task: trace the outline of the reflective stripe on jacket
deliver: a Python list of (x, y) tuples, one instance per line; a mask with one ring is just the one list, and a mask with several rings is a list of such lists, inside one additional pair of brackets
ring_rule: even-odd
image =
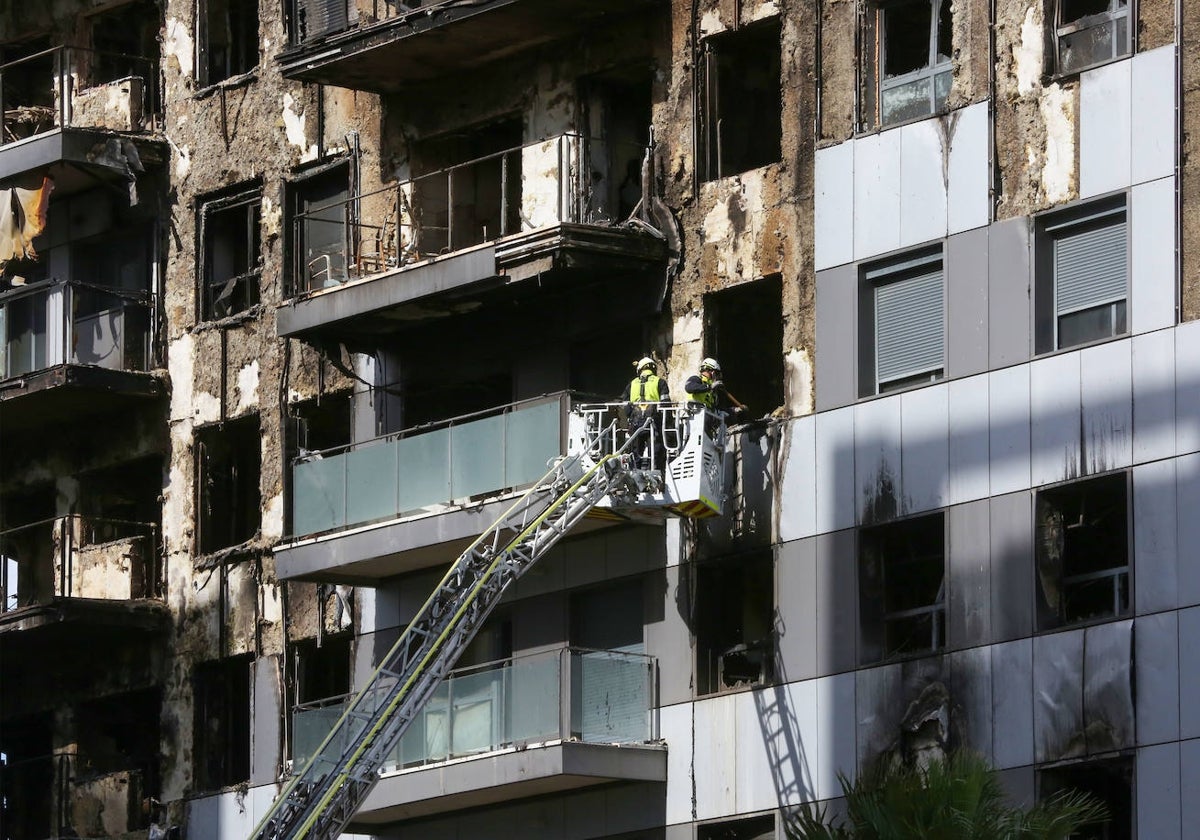
[(649, 374), (638, 377), (631, 381), (629, 389), (629, 398), (632, 403), (655, 402), (660, 401), (660, 377), (654, 374)]

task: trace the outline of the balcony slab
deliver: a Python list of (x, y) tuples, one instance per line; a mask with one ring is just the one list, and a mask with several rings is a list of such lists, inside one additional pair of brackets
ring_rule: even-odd
[[(28, 172), (46, 171), (54, 177), (56, 197), (94, 187), (96, 177), (111, 181), (128, 181), (133, 171), (129, 167), (124, 142), (130, 142), (137, 153), (137, 164), (143, 168), (162, 164), (167, 158), (165, 142), (145, 136), (132, 137), (108, 130), (68, 127), (45, 132), (0, 146), (0, 182)], [(117, 141), (114, 149), (109, 142)]]
[(161, 398), (165, 393), (164, 381), (154, 374), (110, 369), (86, 365), (63, 364), (0, 381), (0, 427), (13, 432), (104, 413), (129, 405), (130, 401), (141, 402)]

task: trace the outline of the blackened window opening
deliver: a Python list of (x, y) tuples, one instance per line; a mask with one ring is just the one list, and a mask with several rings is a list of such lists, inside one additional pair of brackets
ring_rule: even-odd
[(258, 0), (201, 0), (200, 19), (203, 29), (200, 35), (201, 53), (199, 67), (202, 84), (211, 85), (248, 72), (258, 64)]
[(1075, 791), (1089, 794), (1102, 802), (1108, 810), (1108, 820), (1084, 826), (1070, 836), (1075, 840), (1130, 840), (1133, 836), (1133, 763), (1129, 757), (1110, 758), (1044, 769), (1038, 772), (1039, 797), (1043, 799), (1064, 791)]
[(945, 539), (943, 514), (937, 514), (886, 524), (863, 530), (860, 535), (860, 613), (864, 660), (869, 662), (892, 657), (939, 650), (945, 647)]
[(716, 358), (721, 363), (723, 380), (730, 394), (748, 407), (750, 417), (761, 417), (784, 404), (784, 391), (782, 282), (779, 275), (773, 275), (706, 295), (704, 300), (705, 322), (705, 354)]
[(250, 772), (251, 655), (243, 655), (196, 665), (193, 679), (194, 713), (193, 753), (194, 757), (195, 789), (199, 791), (214, 790), (248, 781)]
[(699, 166), (704, 180), (711, 180), (747, 171), (779, 161), (781, 157), (781, 59), (780, 28), (778, 22), (768, 22), (713, 37), (705, 41), (701, 82), (700, 111), (701, 121)]
[(197, 433), (197, 450), (199, 482), (198, 541), (200, 554), (208, 553), (245, 542), (255, 536), (260, 524), (260, 434), (258, 417), (252, 416), (201, 429)]
[(694, 620), (697, 663), (697, 690), (699, 694), (708, 694), (743, 685), (763, 684), (774, 678), (774, 563), (770, 550), (698, 563), (696, 570), (696, 594)]
[(697, 827), (697, 840), (772, 840), (776, 837), (775, 828), (775, 818), (772, 814), (758, 817), (745, 818), (701, 825)]
[(306, 639), (296, 642), (293, 647), (296, 700), (298, 704), (307, 704), (345, 695), (351, 690), (351, 647), (352, 635), (348, 633), (333, 635), (327, 635), (320, 639)]
[(260, 235), (261, 211), (261, 193), (257, 187), (233, 195), (207, 201), (201, 206), (202, 272), (201, 294), (202, 318), (206, 320), (223, 318), (244, 311), (259, 302), (259, 285), (262, 263)]

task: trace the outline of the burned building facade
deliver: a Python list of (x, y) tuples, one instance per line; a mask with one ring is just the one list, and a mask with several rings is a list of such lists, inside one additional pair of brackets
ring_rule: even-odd
[(1199, 8), (1182, 0), (902, 0), (672, 0), (423, 0), (51, 0), (0, 7), (0, 837), (247, 837), (420, 608), (449, 563), (564, 451), (571, 405), (615, 398), (647, 354), (676, 394), (709, 356), (751, 414), (728, 437), (723, 517), (648, 523), (590, 518), (515, 585), (400, 742), (348, 830), (377, 837), (784, 838), (801, 802), (837, 803), (840, 773), (967, 748), (986, 756), (1018, 802), (1081, 786), (1110, 803), (1112, 837), (1187, 837), (1200, 816), (1186, 792), (1200, 779), (1200, 724), (1189, 701), (1200, 681), (1200, 363), (1197, 164), (1188, 157), (1199, 68), (1188, 49)]

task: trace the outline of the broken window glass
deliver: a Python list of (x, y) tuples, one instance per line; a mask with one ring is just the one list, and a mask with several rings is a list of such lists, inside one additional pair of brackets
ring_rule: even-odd
[(1069, 74), (1129, 54), (1131, 50), (1129, 0), (1059, 0), (1056, 9), (1057, 36), (1056, 43), (1059, 74)]
[(881, 123), (886, 125), (926, 116), (944, 109), (952, 81), (952, 21), (950, 0), (912, 0), (908, 2), (888, 3), (879, 9), (877, 25), (880, 33), (880, 57), (879, 90)]
[(232, 194), (201, 201), (200, 236), (203, 243), (201, 296), (202, 319), (207, 320), (223, 318), (244, 311), (259, 302), (259, 281), (262, 264), (260, 240), (261, 191), (257, 186), (249, 190), (242, 189)]
[(911, 654), (939, 651), (945, 647), (945, 534), (943, 513), (939, 513), (865, 529), (860, 534), (859, 562), (860, 578), (860, 610), (864, 662)]
[(1133, 803), (1133, 762), (1131, 758), (1122, 756), (1114, 758), (1088, 761), (1038, 770), (1038, 797), (1044, 799), (1064, 791), (1076, 791), (1089, 794), (1103, 802), (1107, 809), (1109, 817), (1105, 822), (1084, 826), (1070, 836), (1076, 840), (1129, 840), (1134, 836)]
[(774, 562), (772, 553), (768, 550), (701, 563), (696, 568), (695, 625), (697, 660), (697, 690), (699, 694), (708, 694), (743, 685), (763, 684), (772, 680), (774, 671)]

